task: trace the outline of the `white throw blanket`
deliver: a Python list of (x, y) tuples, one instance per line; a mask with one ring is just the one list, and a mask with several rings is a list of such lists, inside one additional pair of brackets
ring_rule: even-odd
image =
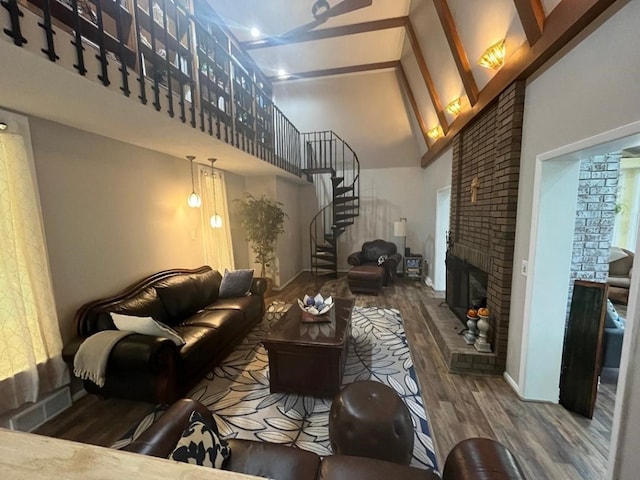
[(134, 333), (130, 331), (106, 330), (92, 335), (83, 341), (76, 354), (74, 360), (74, 374), (78, 377), (92, 382), (100, 387), (104, 386), (107, 361), (112, 349), (119, 340)]

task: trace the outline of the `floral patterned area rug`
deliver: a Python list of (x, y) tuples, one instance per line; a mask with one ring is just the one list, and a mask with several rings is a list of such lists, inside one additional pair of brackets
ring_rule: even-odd
[[(189, 396), (207, 406), (214, 415), (221, 434), (225, 437), (274, 442), (312, 451), (323, 456), (331, 454), (328, 433), (328, 419), (331, 400), (296, 394), (269, 393), (268, 353), (260, 343), (271, 327), (292, 305), (274, 302), (268, 309), (264, 319), (223, 362), (191, 391)], [(374, 307), (354, 307), (352, 317), (352, 335), (343, 377), (343, 386), (358, 380), (374, 380), (392, 387), (404, 401), (411, 413), (415, 429), (414, 453), (411, 465), (420, 468), (437, 471), (435, 454), (425, 411), (399, 311)], [(131, 442), (163, 412), (159, 407), (112, 447), (119, 448)], [(324, 324), (318, 324), (311, 327), (321, 329)]]

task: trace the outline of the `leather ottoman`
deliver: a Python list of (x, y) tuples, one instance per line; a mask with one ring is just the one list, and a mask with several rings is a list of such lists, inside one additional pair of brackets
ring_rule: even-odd
[(344, 387), (335, 397), (331, 407), (329, 419), (329, 436), (331, 447), (335, 454), (373, 458), (408, 465), (412, 457), (414, 441), (414, 430), (409, 410), (402, 400), (392, 388), (378, 382), (366, 380), (355, 382)]
[(377, 266), (363, 266), (365, 265), (352, 267), (347, 274), (348, 284), (352, 293), (360, 293), (378, 295), (383, 283), (385, 271), (383, 267)]

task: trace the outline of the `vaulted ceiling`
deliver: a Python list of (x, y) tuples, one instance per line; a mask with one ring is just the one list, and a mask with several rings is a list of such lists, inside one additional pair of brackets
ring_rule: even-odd
[[(392, 68), (397, 69), (413, 108), (413, 112), (429, 149), (422, 159), (423, 167), (446, 148), (455, 134), (512, 81), (526, 78), (556, 53), (616, 0), (327, 0), (234, 0), (208, 0), (230, 30), (261, 70), (275, 82), (288, 82), (299, 79)], [(479, 66), (478, 60), (489, 46), (503, 40), (507, 50), (504, 67), (494, 70)], [(446, 111), (447, 104), (458, 98), (461, 104), (461, 114), (453, 114)], [(435, 140), (426, 133), (439, 124), (445, 136)], [(319, 19), (314, 21), (313, 6)]]

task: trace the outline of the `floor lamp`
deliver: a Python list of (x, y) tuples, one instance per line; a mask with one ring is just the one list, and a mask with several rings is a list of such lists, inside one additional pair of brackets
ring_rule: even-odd
[[(404, 256), (406, 248), (406, 229), (407, 219), (401, 217), (399, 221), (394, 222), (394, 237), (401, 237), (403, 241), (403, 249), (402, 251)], [(402, 274), (404, 277), (405, 270), (404, 266), (405, 264), (404, 259), (402, 262)]]

